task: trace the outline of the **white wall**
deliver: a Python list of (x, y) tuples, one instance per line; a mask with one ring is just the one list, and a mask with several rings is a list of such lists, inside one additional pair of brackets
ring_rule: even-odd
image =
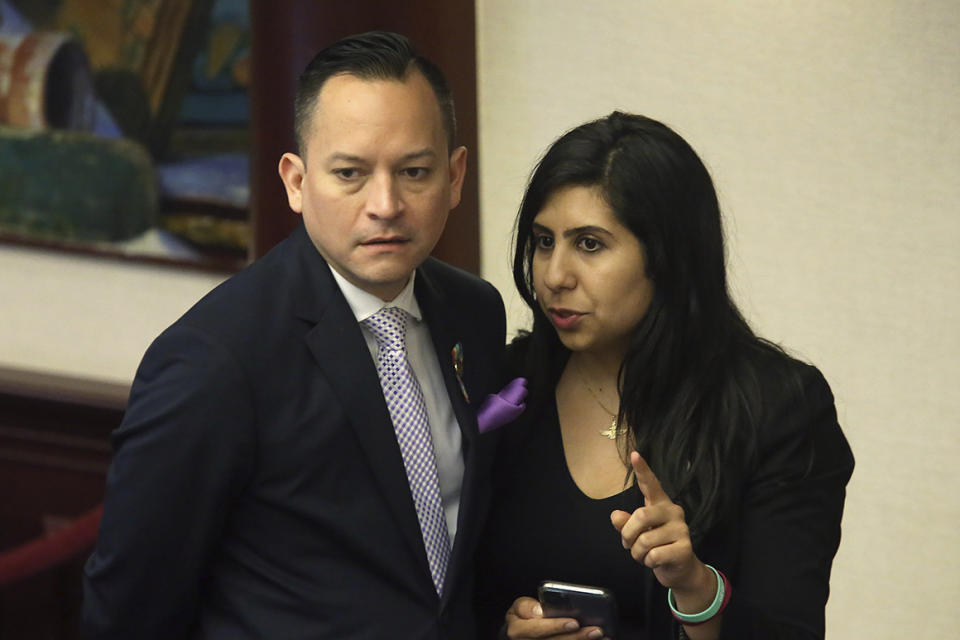
[[(670, 124), (695, 147), (713, 172), (727, 220), (731, 272), (738, 300), (758, 331), (817, 364), (832, 383), (842, 424), (857, 457), (827, 613), (829, 638), (954, 637), (960, 592), (960, 446), (960, 134), (960, 2), (808, 0), (804, 2), (676, 0), (669, 2), (626, 0), (477, 0), (479, 77), (482, 238), (483, 273), (505, 292), (512, 292), (508, 247), (512, 223), (529, 170), (550, 141), (568, 128), (618, 109), (644, 113)], [(521, 302), (514, 295), (508, 303), (513, 328), (526, 324)]]
[(129, 385), (142, 355), (153, 338), (221, 280), (222, 276), (176, 268), (137, 264), (0, 245), (0, 366)]

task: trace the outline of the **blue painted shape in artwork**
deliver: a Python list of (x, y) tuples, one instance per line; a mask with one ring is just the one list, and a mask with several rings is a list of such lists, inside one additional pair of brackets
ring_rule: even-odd
[(199, 157), (172, 163), (166, 163), (156, 166), (161, 196), (241, 208), (246, 208), (249, 204), (250, 191), (249, 184), (250, 160), (248, 154), (232, 153)]
[(0, 0), (0, 34), (7, 33), (25, 33), (33, 30), (32, 24), (19, 13), (14, 6), (5, 0)]

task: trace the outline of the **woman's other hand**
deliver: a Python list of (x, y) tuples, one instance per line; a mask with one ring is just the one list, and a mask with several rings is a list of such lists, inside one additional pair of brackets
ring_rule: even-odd
[(530, 638), (549, 638), (555, 640), (598, 640), (603, 637), (600, 628), (593, 626), (581, 628), (575, 619), (569, 618), (545, 618), (539, 602), (535, 599), (528, 597), (521, 597), (516, 599), (506, 614), (507, 635), (510, 640), (520, 640)]

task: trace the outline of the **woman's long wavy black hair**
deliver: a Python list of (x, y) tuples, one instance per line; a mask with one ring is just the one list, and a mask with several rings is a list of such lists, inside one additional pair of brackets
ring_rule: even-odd
[[(527, 352), (527, 370), (543, 372), (562, 365), (568, 354), (536, 301), (532, 275), (534, 244), (532, 222), (552, 194), (567, 186), (598, 187), (617, 218), (641, 241), (654, 294), (650, 307), (636, 329), (619, 374), (620, 418), (630, 429), (627, 445), (643, 454), (673, 500), (685, 508), (688, 524), (696, 538), (707, 530), (734, 489), (722, 481), (724, 466), (749, 455), (754, 441), (755, 417), (750, 414), (759, 406), (759, 392), (749, 354), (779, 349), (756, 337), (730, 297), (727, 284), (721, 216), (714, 186), (707, 169), (687, 142), (667, 126), (644, 116), (616, 112), (574, 128), (551, 145), (533, 172), (518, 215), (515, 241), (514, 280), (534, 319)], [(531, 379), (531, 403), (552, 397), (553, 388), (542, 374)]]

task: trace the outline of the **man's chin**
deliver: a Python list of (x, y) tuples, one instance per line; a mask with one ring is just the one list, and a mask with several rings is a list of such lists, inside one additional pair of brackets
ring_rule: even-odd
[(391, 300), (402, 291), (409, 281), (411, 274), (415, 271), (415, 266), (410, 266), (408, 262), (395, 268), (379, 269), (374, 269), (362, 274), (358, 286), (366, 291), (386, 300)]

